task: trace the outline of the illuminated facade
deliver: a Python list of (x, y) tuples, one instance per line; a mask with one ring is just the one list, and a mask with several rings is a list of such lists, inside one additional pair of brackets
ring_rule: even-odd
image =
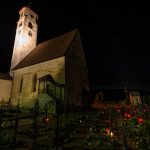
[[(40, 107), (44, 107), (48, 102), (52, 112), (55, 112), (56, 104), (55, 102), (59, 100), (59, 102), (63, 104), (64, 110), (67, 109), (80, 107), (87, 100), (83, 99), (85, 92), (89, 90), (88, 79), (88, 72), (80, 37), (79, 30), (77, 29), (71, 31), (49, 40), (36, 45), (37, 39), (37, 29), (38, 27), (36, 21), (38, 18), (37, 14), (27, 7), (23, 7), (19, 12), (19, 19), (17, 25), (12, 58), (10, 70), (11, 79), (9, 79), (9, 88), (6, 82), (3, 82), (7, 88), (7, 96), (5, 96), (7, 101), (9, 100), (10, 104), (16, 106), (19, 101), (20, 107), (24, 107), (28, 108), (34, 106), (36, 100), (39, 99)], [(2, 88), (0, 85), (1, 92), (0, 98), (4, 99), (4, 97), (1, 93), (5, 93), (4, 84)]]
[(12, 69), (22, 60), (36, 47), (37, 39), (37, 33), (38, 27), (36, 22), (38, 18), (37, 14), (31, 10), (31, 9), (27, 7), (23, 7), (19, 12), (20, 17), (19, 18), (18, 23), (17, 21), (17, 26), (15, 39), (13, 52), (11, 65), (11, 69)]
[(20, 17), (17, 26), (16, 34), (11, 65), (11, 74), (13, 78), (12, 90), (11, 91), (11, 97), (10, 95), (12, 105), (17, 105), (18, 100), (21, 107), (32, 107), (38, 98), (42, 107), (49, 101), (53, 102), (57, 99), (67, 105), (77, 107), (82, 105), (82, 97), (83, 99), (82, 91), (89, 90), (88, 79), (88, 73), (84, 54), (78, 29), (76, 29), (54, 38), (39, 44), (36, 47), (37, 35), (37, 28), (36, 19), (39, 17), (29, 8), (23, 7), (19, 13)]

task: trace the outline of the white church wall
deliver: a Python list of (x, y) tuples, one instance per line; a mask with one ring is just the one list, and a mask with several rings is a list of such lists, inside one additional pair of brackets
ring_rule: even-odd
[(0, 79), (0, 90), (1, 88), (0, 93), (0, 101), (4, 100), (5, 101), (9, 101), (10, 96), (11, 92), (12, 81), (10, 80), (6, 80)]
[[(34, 92), (32, 91), (33, 77), (36, 73), (37, 75), (37, 79), (38, 79), (45, 75), (50, 74), (56, 82), (65, 84), (65, 57), (62, 57), (55, 59), (44, 62), (30, 66), (19, 69), (14, 71), (14, 75), (12, 91), (11, 97), (11, 101), (15, 106), (18, 102), (18, 98), (22, 106), (31, 105), (36, 98), (37, 94), (38, 96), (38, 91), (39, 81), (37, 80), (36, 88), (36, 92)], [(23, 77), (22, 92), (20, 92), (21, 80)]]

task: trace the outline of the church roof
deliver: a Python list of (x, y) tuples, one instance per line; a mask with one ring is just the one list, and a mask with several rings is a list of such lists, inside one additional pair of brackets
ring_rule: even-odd
[(12, 80), (12, 77), (8, 74), (6, 74), (0, 73), (0, 79), (7, 80)]
[(71, 31), (59, 36), (42, 43), (38, 44), (36, 48), (27, 55), (17, 66), (13, 68), (14, 70), (18, 69), (32, 65), (36, 64), (50, 60), (64, 56), (71, 43), (75, 36), (78, 31), (78, 29), (74, 29), (76, 30)]

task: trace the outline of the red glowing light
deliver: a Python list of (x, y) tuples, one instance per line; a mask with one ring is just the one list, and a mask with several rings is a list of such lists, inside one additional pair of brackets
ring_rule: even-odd
[(105, 128), (105, 131), (108, 133), (110, 133), (110, 128)]
[(47, 123), (49, 122), (49, 118), (48, 117), (44, 117), (43, 119), (44, 123), (48, 124)]
[(141, 116), (140, 115), (137, 119), (137, 122), (140, 124), (142, 124), (144, 121), (143, 117)]
[(48, 122), (49, 120), (49, 118), (46, 118), (45, 121)]
[(128, 114), (127, 117), (129, 119), (131, 119), (131, 114)]
[(132, 115), (130, 113), (126, 112), (124, 114), (125, 118), (130, 119), (131, 119)]
[(143, 112), (146, 112), (148, 110), (144, 109), (143, 108)]

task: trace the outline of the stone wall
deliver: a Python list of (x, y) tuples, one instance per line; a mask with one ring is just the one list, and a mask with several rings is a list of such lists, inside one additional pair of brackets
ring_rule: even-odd
[[(32, 105), (32, 104), (36, 97), (38, 93), (39, 80), (38, 79), (45, 75), (50, 74), (56, 82), (65, 84), (65, 59), (64, 57), (60, 57), (60, 58), (55, 59), (41, 63), (30, 66), (20, 69), (14, 71), (13, 76), (13, 82), (11, 98), (12, 103), (15, 105), (18, 103), (18, 99), (19, 101), (21, 106)], [(33, 82), (33, 78), (35, 74), (37, 74), (37, 79), (36, 90), (34, 93), (32, 90)], [(21, 81), (23, 78), (22, 88), (22, 92), (20, 92), (21, 85)]]
[(84, 88), (88, 89), (89, 88), (88, 81), (88, 74), (87, 70), (86, 61), (84, 55), (84, 51), (83, 51), (81, 43), (79, 33), (72, 42), (71, 46), (70, 44), (70, 49), (67, 51), (66, 56), (66, 92), (66, 102), (73, 105), (78, 106), (80, 107), (82, 104), (82, 89)]

